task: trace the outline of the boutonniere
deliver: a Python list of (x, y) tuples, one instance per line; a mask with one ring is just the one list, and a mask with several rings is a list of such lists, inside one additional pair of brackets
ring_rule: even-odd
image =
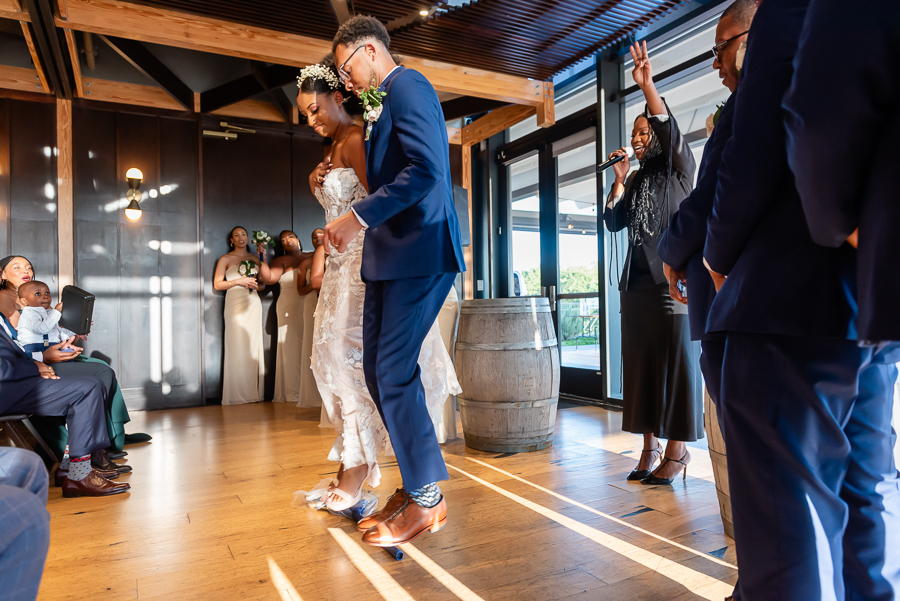
[(715, 113), (709, 115), (706, 121), (705, 126), (707, 134), (707, 137), (710, 137), (720, 117), (720, 115), (725, 105), (725, 101), (717, 105)]
[(742, 69), (742, 65), (745, 57), (747, 46), (746, 42), (742, 42), (739, 47), (736, 53), (736, 59), (735, 63), (738, 74), (738, 79), (740, 80)]
[(386, 95), (386, 92), (380, 91), (376, 85), (373, 77), (371, 86), (360, 91), (359, 96), (364, 106), (365, 110), (364, 116), (367, 123), (365, 141), (369, 141), (374, 123), (378, 120), (383, 111), (383, 99)]

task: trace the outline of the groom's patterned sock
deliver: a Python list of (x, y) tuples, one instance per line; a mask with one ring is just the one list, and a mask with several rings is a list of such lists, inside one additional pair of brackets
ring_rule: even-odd
[(434, 507), (436, 505), (441, 501), (442, 495), (437, 483), (431, 483), (420, 488), (409, 492), (409, 497), (416, 503), (423, 507), (428, 508)]

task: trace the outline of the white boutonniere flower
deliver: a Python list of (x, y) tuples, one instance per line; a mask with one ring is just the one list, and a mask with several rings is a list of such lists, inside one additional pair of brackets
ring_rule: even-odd
[(742, 42), (739, 47), (736, 54), (736, 66), (739, 75), (742, 68), (743, 62), (745, 57), (747, 46), (746, 42)]
[(708, 115), (705, 125), (707, 137), (710, 137), (719, 119), (721, 113), (726, 103), (724, 102), (717, 105), (715, 113)]
[(369, 141), (373, 127), (383, 112), (383, 99), (386, 95), (386, 92), (380, 91), (375, 85), (375, 81), (373, 77), (371, 86), (360, 91), (359, 96), (365, 108), (364, 116), (367, 122), (365, 140)]

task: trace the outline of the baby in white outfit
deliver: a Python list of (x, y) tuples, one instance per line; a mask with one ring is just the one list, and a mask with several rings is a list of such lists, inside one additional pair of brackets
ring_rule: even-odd
[(17, 328), (17, 342), (27, 353), (42, 352), (48, 347), (61, 343), (76, 335), (75, 333), (58, 325), (61, 317), (62, 303), (57, 304), (56, 308), (51, 308), (51, 297), (49, 288), (45, 283), (38, 281), (30, 281), (21, 285), (18, 289), (19, 303), (25, 305), (22, 309)]

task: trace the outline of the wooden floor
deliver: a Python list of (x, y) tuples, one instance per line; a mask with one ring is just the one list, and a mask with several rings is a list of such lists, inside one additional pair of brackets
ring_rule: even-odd
[[(132, 483), (131, 493), (104, 499), (63, 499), (55, 487), (50, 494), (52, 540), (39, 599), (46, 601), (120, 599), (195, 600), (267, 599), (288, 601), (335, 600), (620, 600), (723, 600), (737, 578), (733, 542), (723, 534), (709, 460), (701, 445), (691, 447), (693, 458), (686, 484), (679, 479), (673, 487), (649, 487), (624, 481), (640, 449), (640, 437), (620, 432), (621, 414), (582, 406), (559, 411), (554, 447), (541, 452), (508, 456), (472, 451), (459, 439), (443, 446), (451, 478), (441, 485), (448, 502), (450, 522), (440, 533), (425, 535), (406, 548), (407, 557), (398, 563), (381, 549), (366, 546), (349, 520), (291, 505), (295, 490), (311, 487), (336, 468), (325, 460), (334, 431), (318, 429), (318, 411), (265, 402), (253, 405), (133, 413), (129, 431), (153, 434), (153, 443), (127, 448), (134, 473), (121, 478)], [(385, 461), (379, 493), (383, 501), (401, 481), (395, 463)]]

